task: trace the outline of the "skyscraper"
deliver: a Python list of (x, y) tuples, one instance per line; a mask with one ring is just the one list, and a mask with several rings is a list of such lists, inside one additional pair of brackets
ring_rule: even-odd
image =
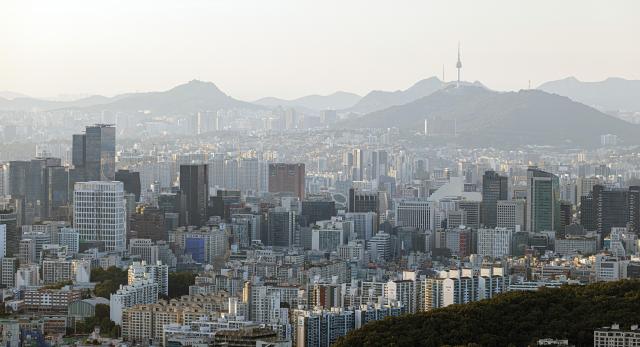
[(559, 180), (556, 175), (534, 168), (528, 168), (527, 173), (527, 230), (533, 232), (558, 230), (560, 226)]
[(277, 207), (276, 209), (268, 213), (268, 235), (263, 241), (266, 245), (282, 247), (293, 247), (295, 240), (295, 236), (296, 214), (291, 211), (285, 211)]
[(180, 165), (180, 224), (186, 226), (190, 225), (201, 226), (207, 222), (208, 218), (208, 213), (209, 189), (207, 168), (207, 164), (194, 164), (190, 165)]
[(115, 180), (118, 181), (123, 182), (125, 192), (130, 193), (135, 195), (136, 201), (140, 201), (141, 192), (141, 188), (140, 173), (127, 170), (118, 170), (115, 174)]
[(85, 134), (79, 134), (73, 135), (72, 152), (72, 163), (76, 171), (75, 177), (76, 181), (113, 181), (115, 178), (115, 126), (104, 124), (97, 124), (95, 125), (86, 127)]
[(18, 254), (19, 242), (21, 237), (19, 231), (17, 227), (17, 218), (16, 213), (12, 210), (8, 209), (6, 210), (0, 210), (0, 225), (4, 225), (5, 243), (6, 250), (5, 255), (7, 257), (12, 257)]
[(349, 192), (348, 203), (348, 212), (374, 212), (380, 215), (379, 206), (379, 195), (377, 191), (365, 191), (358, 189), (354, 188), (350, 188)]
[(75, 183), (73, 205), (74, 219), (73, 224), (76, 231), (79, 235), (81, 241), (99, 242), (103, 243), (106, 251), (122, 251), (126, 248), (126, 212), (123, 183), (115, 181), (108, 182), (102, 181), (92, 181)]
[(58, 166), (48, 166), (44, 169), (43, 176), (43, 188), (44, 194), (42, 215), (50, 219), (66, 219), (69, 215), (69, 174), (64, 166), (56, 165)]
[(619, 188), (607, 188), (601, 185), (595, 185), (590, 195), (581, 197), (580, 215), (581, 225), (588, 230), (595, 230), (602, 234), (603, 238), (608, 235), (613, 227), (628, 227), (631, 232), (637, 232), (640, 214), (640, 187), (632, 186), (627, 189)]
[(269, 191), (274, 193), (281, 192), (288, 192), (292, 193), (299, 198), (303, 199), (305, 195), (305, 164), (301, 163), (294, 164), (278, 163), (269, 164), (269, 180), (268, 178)]
[(353, 152), (353, 175), (352, 179), (357, 181), (365, 179), (364, 178), (364, 168), (365, 164), (364, 155), (364, 151), (361, 149), (354, 149)]
[(482, 184), (483, 185), (482, 192), (481, 217), (481, 224), (488, 228), (495, 228), (497, 225), (497, 204), (498, 200), (507, 200), (508, 192), (508, 177), (500, 175), (494, 171), (491, 170), (484, 172)]

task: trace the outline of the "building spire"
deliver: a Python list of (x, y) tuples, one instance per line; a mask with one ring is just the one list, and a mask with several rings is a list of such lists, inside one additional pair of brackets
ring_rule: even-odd
[(459, 87), (460, 83), (460, 77), (462, 65), (460, 55), (460, 42), (458, 42), (458, 59), (456, 64), (457, 74), (457, 87)]

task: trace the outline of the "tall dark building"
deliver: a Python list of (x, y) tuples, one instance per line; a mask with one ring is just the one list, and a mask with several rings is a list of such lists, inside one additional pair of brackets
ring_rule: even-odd
[(364, 191), (353, 188), (349, 188), (348, 207), (348, 212), (374, 212), (380, 215), (379, 206), (379, 196), (378, 192), (374, 191)]
[(115, 180), (123, 182), (125, 192), (130, 193), (135, 195), (136, 201), (140, 201), (141, 191), (140, 173), (127, 170), (118, 170), (115, 174)]
[[(66, 170), (61, 165), (61, 160), (58, 158), (36, 158), (29, 161), (11, 161), (9, 165), (9, 179), (10, 183), (9, 192), (13, 198), (19, 199), (26, 210), (32, 211), (34, 217), (41, 218), (48, 217), (49, 187), (55, 190), (60, 189), (67, 189), (67, 180), (61, 177), (59, 181), (49, 182), (49, 168), (61, 168), (62, 172), (58, 174), (63, 177)], [(66, 204), (65, 194), (57, 196), (62, 200), (60, 204)], [(55, 187), (50, 187), (49, 183), (54, 183)]]
[(193, 165), (180, 165), (180, 224), (184, 226), (192, 225), (197, 226), (205, 225), (208, 219), (208, 210), (209, 192), (207, 164), (195, 164)]
[(264, 244), (268, 246), (285, 247), (290, 247), (294, 245), (295, 241), (296, 217), (295, 212), (281, 211), (275, 210), (268, 212), (268, 226), (266, 238), (262, 240)]
[(481, 217), (481, 222), (485, 227), (494, 228), (497, 226), (497, 200), (507, 200), (508, 196), (508, 177), (500, 175), (494, 171), (486, 171), (483, 176), (482, 185), (483, 185), (482, 192)]
[(268, 190), (273, 193), (284, 192), (289, 192), (300, 198), (302, 200), (305, 195), (305, 164), (301, 163), (295, 164), (277, 163), (269, 164)]
[(580, 206), (580, 224), (585, 230), (589, 231), (593, 231), (597, 230), (597, 212), (592, 193), (587, 196), (582, 196)]
[(607, 188), (601, 185), (595, 185), (590, 195), (581, 198), (581, 205), (580, 209), (581, 221), (581, 225), (588, 230), (595, 230), (602, 234), (603, 238), (609, 235), (612, 227), (628, 227), (631, 232), (638, 232), (640, 213), (640, 187), (634, 186), (627, 189), (618, 188), (612, 189)]
[(572, 223), (573, 209), (573, 203), (566, 201), (560, 201), (560, 227), (558, 233), (562, 236), (564, 236), (566, 232), (565, 230), (567, 226), (568, 226)]
[(459, 210), (464, 211), (466, 216), (466, 226), (471, 228), (476, 229), (480, 227), (481, 210), (481, 204), (483, 203), (476, 201), (460, 200), (456, 202), (456, 209)]
[(9, 181), (8, 194), (15, 198), (20, 197), (24, 198), (27, 195), (28, 173), (30, 169), (30, 161), (9, 161)]
[(63, 220), (70, 216), (69, 197), (69, 174), (65, 167), (61, 166), (47, 166), (44, 171), (43, 175), (44, 187), (43, 214), (47, 219)]
[(305, 219), (301, 225), (307, 226), (321, 220), (328, 220), (332, 217), (336, 215), (335, 202), (331, 200), (302, 200), (301, 219)]
[(167, 240), (168, 236), (165, 227), (164, 213), (161, 209), (148, 206), (138, 206), (135, 213), (131, 217), (131, 229), (135, 237), (135, 238), (150, 239), (154, 241), (163, 240)]
[(210, 197), (209, 202), (209, 216), (218, 216), (224, 219), (229, 219), (231, 215), (231, 206), (240, 206), (242, 202), (241, 197), (241, 192), (237, 190), (217, 190), (215, 196)]
[(14, 210), (8, 209), (4, 210), (0, 210), (0, 224), (4, 224), (6, 227), (6, 244), (5, 242), (6, 250), (6, 257), (12, 257), (18, 254), (19, 244), (21, 237), (17, 224), (17, 216)]
[(111, 125), (100, 124), (86, 127), (85, 134), (79, 134), (73, 135), (72, 152), (72, 163), (76, 172), (76, 179), (82, 181), (113, 181), (115, 178), (115, 127)]
[(556, 231), (560, 228), (559, 179), (557, 175), (534, 168), (528, 168), (527, 173), (527, 214), (526, 218), (527, 222), (527, 230), (531, 232), (548, 231)]

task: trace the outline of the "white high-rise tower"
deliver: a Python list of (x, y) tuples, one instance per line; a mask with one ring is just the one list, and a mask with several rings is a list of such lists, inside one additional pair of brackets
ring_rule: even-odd
[(126, 212), (123, 183), (115, 181), (94, 181), (90, 182), (79, 182), (75, 184), (74, 189), (73, 211), (74, 217), (74, 228), (82, 241), (95, 241), (104, 242), (106, 251), (124, 251), (126, 246)]

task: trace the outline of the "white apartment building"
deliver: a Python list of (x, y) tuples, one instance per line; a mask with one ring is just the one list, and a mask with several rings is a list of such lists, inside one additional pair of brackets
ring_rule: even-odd
[(147, 280), (152, 280), (158, 284), (158, 292), (161, 294), (168, 295), (168, 265), (163, 265), (161, 261), (158, 261), (154, 264), (148, 264), (144, 261), (140, 262), (133, 262), (128, 269), (128, 284), (133, 285), (136, 281)]
[(122, 314), (124, 309), (140, 304), (149, 304), (157, 302), (158, 298), (158, 284), (150, 279), (146, 279), (137, 281), (130, 285), (122, 286), (110, 297), (110, 319), (118, 325), (122, 325)]
[(638, 325), (632, 325), (629, 330), (622, 330), (618, 324), (613, 324), (612, 326), (594, 330), (594, 347), (617, 347), (621, 346), (628, 347), (640, 347), (640, 330)]

